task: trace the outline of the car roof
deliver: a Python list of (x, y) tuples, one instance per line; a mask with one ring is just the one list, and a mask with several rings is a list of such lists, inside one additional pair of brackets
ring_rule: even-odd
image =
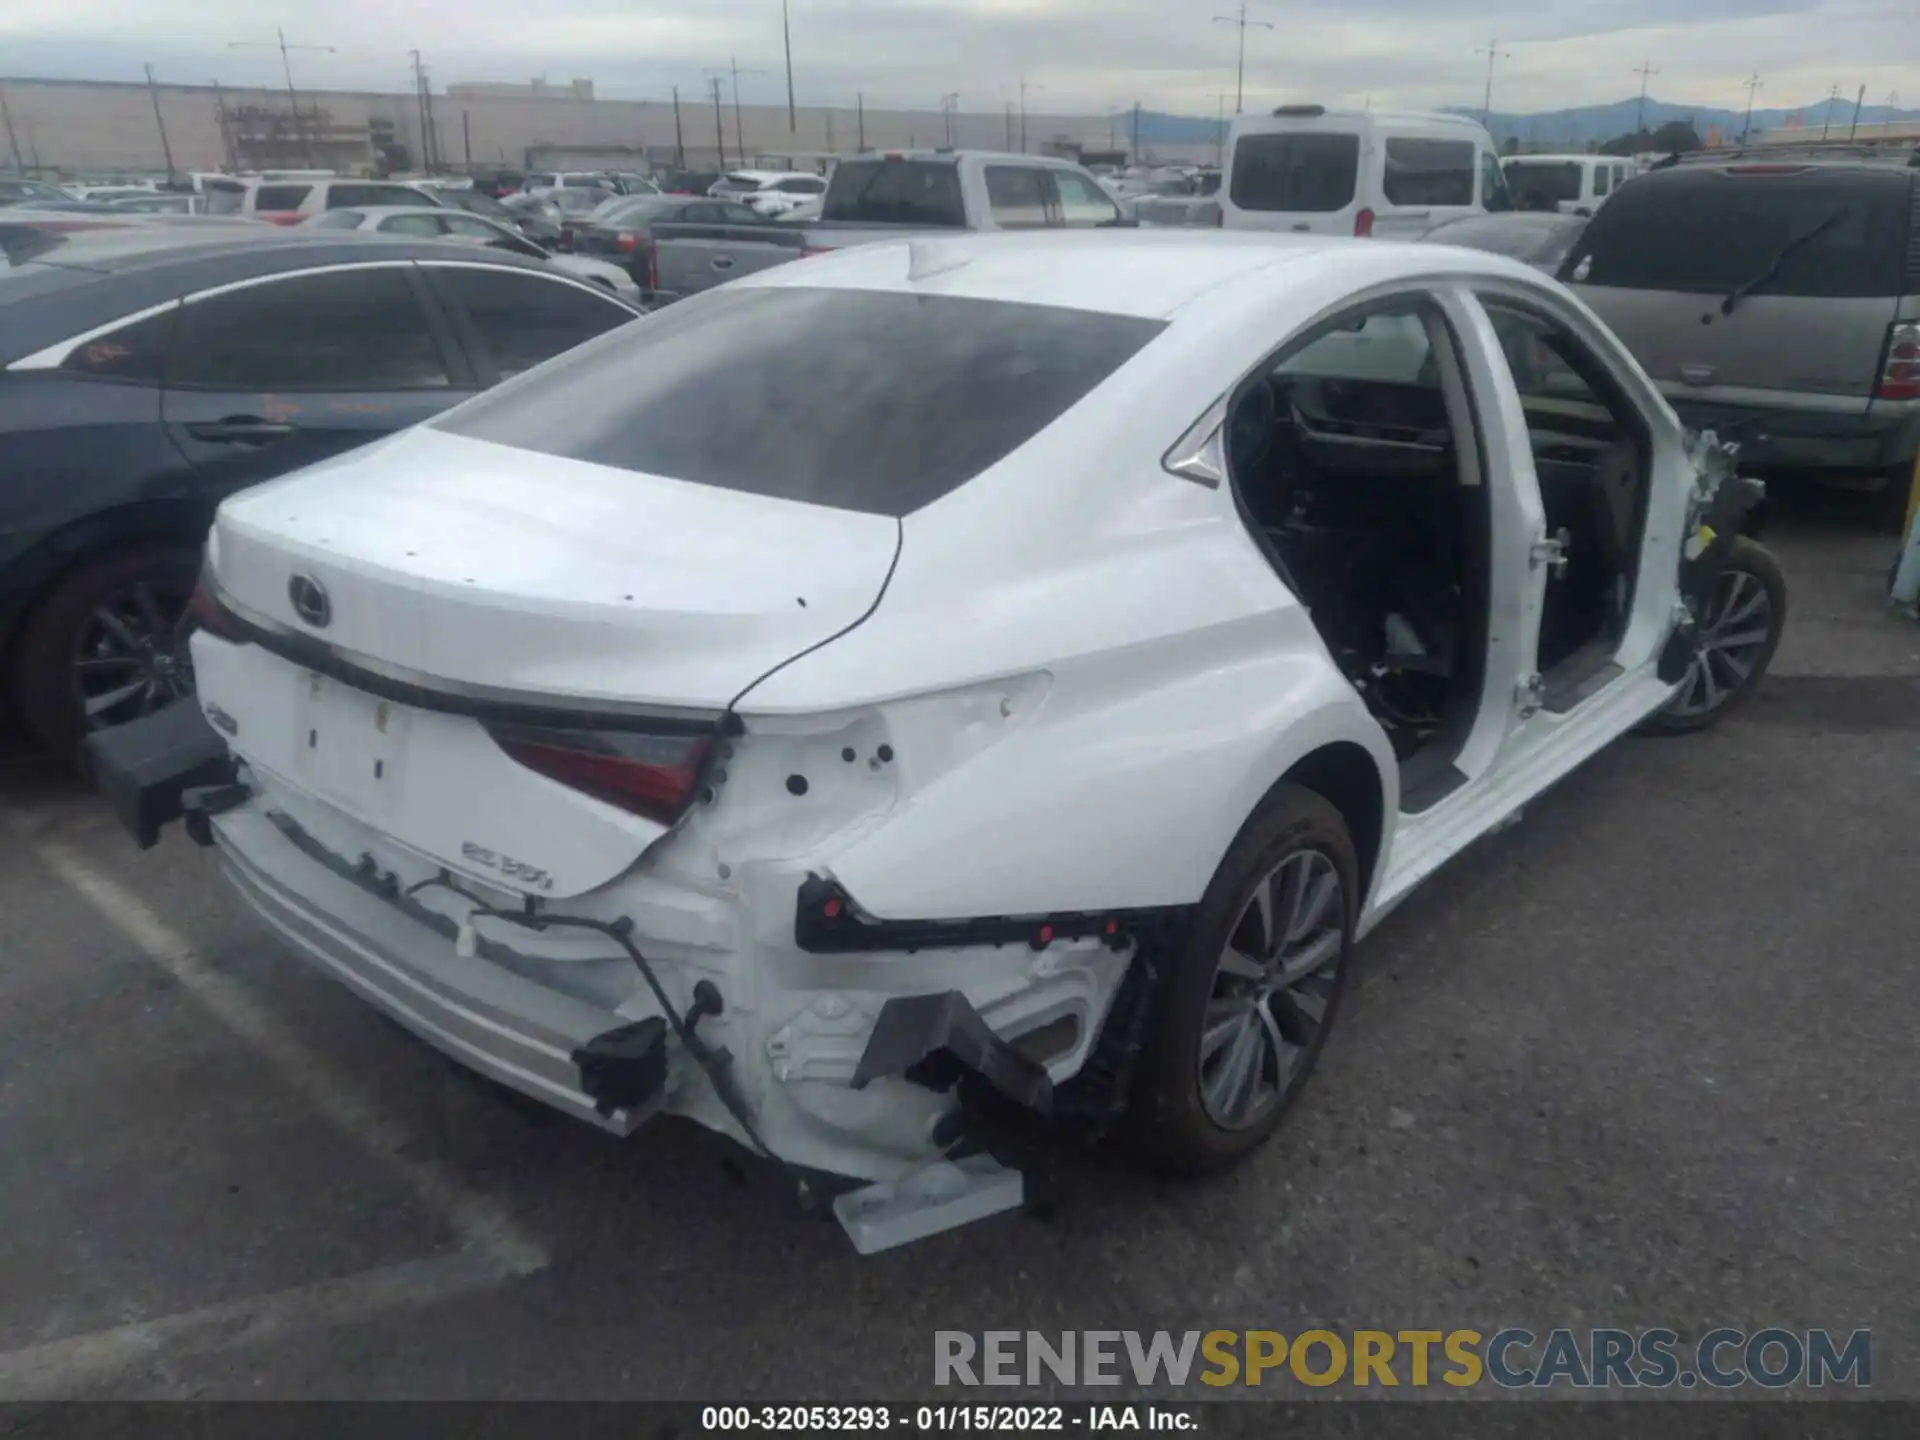
[(1433, 128), (1464, 131), (1470, 134), (1484, 130), (1480, 122), (1469, 117), (1440, 111), (1402, 111), (1332, 107), (1310, 104), (1282, 105), (1269, 113), (1249, 113), (1234, 117), (1229, 128), (1236, 133), (1282, 131), (1300, 126), (1303, 122), (1321, 126), (1330, 121), (1358, 129)]
[[(742, 277), (731, 285), (903, 290), (1165, 319), (1224, 285), (1282, 267), (1297, 273), (1303, 286), (1320, 283), (1354, 261), (1400, 261), (1410, 274), (1432, 272), (1436, 248), (1412, 243), (1322, 235), (1237, 232), (1169, 227), (1151, 229), (969, 233), (863, 244)], [(1524, 265), (1484, 252), (1450, 251), (1446, 266), (1499, 276), (1538, 279)]]
[(1537, 153), (1519, 154), (1502, 157), (1502, 164), (1550, 163), (1599, 163), (1603, 162), (1632, 163), (1628, 157), (1568, 152), (1564, 153)]
[[(382, 204), (378, 205), (355, 205), (341, 208), (352, 213), (373, 217), (384, 217), (405, 214), (417, 214), (433, 216), (444, 216), (450, 207), (424, 204)], [(475, 218), (487, 221), (489, 217), (477, 216)], [(319, 214), (341, 213), (337, 211), (327, 211)], [(314, 227), (321, 230), (326, 227)]]

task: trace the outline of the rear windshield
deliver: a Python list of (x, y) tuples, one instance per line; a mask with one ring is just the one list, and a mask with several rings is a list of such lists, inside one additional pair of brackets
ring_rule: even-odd
[(1912, 182), (1898, 171), (1883, 175), (1855, 171), (1780, 175), (1654, 174), (1627, 184), (1599, 210), (1570, 257), (1562, 277), (1588, 285), (1728, 295), (1778, 267), (1754, 293), (1814, 298), (1889, 297), (1900, 293)]
[(1017, 449), (1093, 390), (1164, 327), (1158, 320), (950, 296), (791, 287), (717, 288), (552, 362), (435, 423), (452, 433), (527, 450), (750, 493), (879, 515), (902, 516), (955, 489)]
[(822, 220), (910, 224), (930, 227), (965, 228), (966, 218), (957, 168), (950, 162), (897, 159), (859, 159), (839, 162), (829, 183), (823, 203)]
[(1565, 201), (1576, 201), (1581, 198), (1583, 167), (1576, 162), (1526, 163), (1509, 162), (1505, 168), (1505, 178), (1517, 208), (1525, 209)]
[(1296, 132), (1242, 136), (1234, 146), (1229, 198), (1237, 208), (1252, 211), (1320, 213), (1343, 210), (1355, 197), (1360, 145), (1356, 134)]

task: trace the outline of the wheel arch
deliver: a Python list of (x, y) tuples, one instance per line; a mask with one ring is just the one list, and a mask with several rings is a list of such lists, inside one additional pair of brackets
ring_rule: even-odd
[(150, 542), (202, 546), (212, 518), (212, 506), (188, 496), (140, 500), (80, 517), (47, 533), (11, 565), (0, 600), (0, 667), (9, 662), (23, 624), (48, 593), (76, 566), (128, 545)]
[(1373, 756), (1361, 745), (1347, 739), (1320, 746), (1292, 764), (1261, 799), (1262, 806), (1281, 785), (1290, 784), (1315, 792), (1334, 806), (1346, 824), (1360, 867), (1360, 897), (1362, 904), (1371, 892), (1383, 856), (1388, 799), (1387, 786)]

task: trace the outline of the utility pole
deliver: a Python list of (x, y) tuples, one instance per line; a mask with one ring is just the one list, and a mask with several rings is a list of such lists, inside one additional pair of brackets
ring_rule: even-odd
[(223, 144), (223, 150), (228, 170), (236, 172), (239, 168), (230, 120), (224, 102), (224, 93), (219, 81), (215, 80), (211, 82), (215, 95), (217, 119)]
[(144, 68), (149, 91), (166, 167), (168, 186), (173, 185), (175, 177), (175, 169), (161, 108), (159, 96), (152, 65), (148, 63)]
[(463, 109), (461, 113), (464, 162), (465, 171), (470, 175), (473, 167), (470, 128), (470, 111)]
[(1837, 83), (1830, 87), (1830, 91), (1824, 109), (1822, 136), (1822, 142), (1827, 139), (1832, 117), (1833, 107), (1840, 93), (1840, 88)]
[(719, 168), (723, 171), (727, 169), (726, 160), (721, 93), (722, 77), (718, 75), (711, 75), (707, 82), (710, 87), (716, 128), (716, 137), (719, 160)]
[(1224, 168), (1224, 148), (1227, 131), (1227, 126), (1224, 116), (1224, 92), (1219, 92), (1217, 98), (1216, 145), (1216, 168)]
[(1014, 106), (1012, 101), (1008, 101), (1005, 106), (1006, 120), (1006, 148), (1010, 153), (1014, 147)]
[(959, 96), (958, 92), (948, 92), (941, 97), (945, 144), (950, 150), (954, 143), (953, 124), (956, 113)]
[(834, 134), (834, 111), (832, 107), (825, 107), (822, 111), (824, 126), (825, 148), (830, 154), (835, 151)]
[(1497, 40), (1490, 40), (1488, 46), (1483, 50), (1476, 50), (1476, 55), (1484, 53), (1487, 57), (1487, 72), (1483, 102), (1483, 127), (1490, 128), (1491, 98), (1495, 63), (1498, 58), (1511, 58), (1510, 53), (1499, 51), (1497, 47)]
[[(732, 95), (733, 107), (736, 124), (736, 149), (743, 167), (747, 162), (747, 154), (744, 144), (744, 135), (741, 117), (741, 105), (739, 91), (739, 80), (742, 72), (735, 59), (731, 57), (729, 68), (732, 80)], [(766, 74), (763, 70), (750, 69), (744, 72), (749, 76)]]
[(1108, 143), (1108, 150), (1112, 151), (1117, 143), (1117, 116), (1122, 112), (1112, 107), (1108, 107), (1107, 114), (1109, 128)]
[(1027, 117), (1026, 98), (1029, 88), (1037, 91), (1047, 88), (1039, 85), (1031, 85), (1023, 76), (1019, 82), (1019, 116), (1020, 120), (1019, 133), (1019, 145), (1020, 153), (1028, 153)]
[(1636, 116), (1635, 134), (1637, 147), (1638, 136), (1644, 132), (1644, 114), (1647, 97), (1649, 76), (1661, 73), (1650, 65), (1650, 56), (1633, 72), (1640, 76), (1642, 82)]
[(676, 169), (686, 170), (686, 164), (679, 91), (678, 85), (672, 87), (672, 98), (675, 132), (675, 145)]
[(1849, 140), (1853, 139), (1857, 131), (1867, 86), (1861, 85), (1857, 94), (1855, 107), (1849, 131)]
[(856, 95), (857, 113), (857, 150), (863, 151), (867, 148), (864, 127), (864, 95), (862, 91)]
[(1141, 150), (1140, 127), (1142, 108), (1141, 102), (1135, 101), (1132, 108), (1132, 163), (1137, 164), (1141, 163)]
[(444, 172), (448, 169), (441, 143), (433, 110), (430, 71), (423, 69), (422, 76), (429, 158), (429, 173)]
[(1213, 23), (1226, 23), (1236, 25), (1238, 32), (1238, 56), (1236, 72), (1236, 114), (1242, 113), (1244, 94), (1244, 65), (1247, 28), (1251, 25), (1271, 31), (1276, 28), (1272, 23), (1248, 19), (1248, 5), (1242, 2), (1236, 16), (1216, 16)]
[(1756, 91), (1764, 86), (1761, 78), (1755, 72), (1746, 83), (1748, 94), (1745, 119), (1741, 136), (1741, 144), (1745, 145), (1750, 137), (1752, 116)]
[[(297, 95), (291, 71), (289, 52), (293, 50), (320, 51), (335, 53), (332, 46), (301, 44), (290, 44), (286, 41), (283, 28), (277, 28), (277, 46), (283, 62), (283, 72), (291, 106), (295, 138), (308, 164), (313, 164), (312, 148), (306, 137), (305, 126), (300, 114)], [(267, 48), (264, 42), (229, 42), (228, 48)]]
[(419, 164), (431, 175), (433, 169), (432, 138), (426, 98), (427, 93), (424, 67), (419, 50), (415, 49), (408, 52), (412, 56), (421, 139)]
[(0, 92), (0, 120), (4, 123), (16, 173), (24, 173), (25, 167), (10, 111), (7, 106), (4, 94)]
[(790, 134), (797, 133), (797, 118), (795, 105), (788, 0), (782, 0), (782, 17), (789, 115), (789, 126)]

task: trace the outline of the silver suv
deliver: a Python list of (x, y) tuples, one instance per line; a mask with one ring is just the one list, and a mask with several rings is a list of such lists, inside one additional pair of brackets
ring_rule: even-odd
[(1654, 171), (1625, 185), (1591, 221), (1559, 272), (1635, 354), (1686, 423), (1740, 443), (1743, 462), (1759, 470), (1817, 469), (1830, 478), (1886, 490), (1890, 502), (1903, 505), (1920, 438), (1920, 172), (1902, 155), (1884, 158), (1762, 157), (1749, 151), (1736, 158), (1683, 163)]

